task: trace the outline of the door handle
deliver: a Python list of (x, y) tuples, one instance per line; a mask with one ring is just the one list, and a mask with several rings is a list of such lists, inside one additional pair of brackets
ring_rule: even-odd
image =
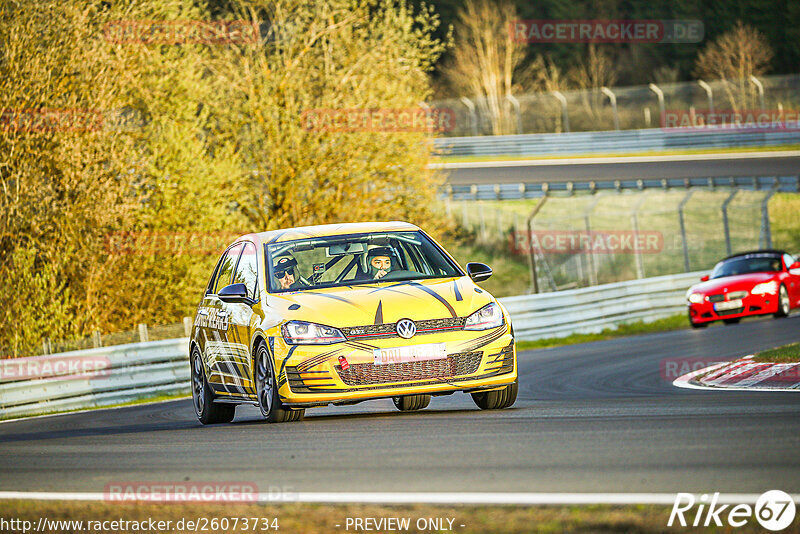
[(198, 315), (207, 316), (208, 316), (208, 311), (204, 309), (200, 309), (199, 311), (198, 309)]
[(218, 316), (223, 317), (228, 317), (230, 314), (230, 312), (226, 310), (221, 310), (218, 314)]

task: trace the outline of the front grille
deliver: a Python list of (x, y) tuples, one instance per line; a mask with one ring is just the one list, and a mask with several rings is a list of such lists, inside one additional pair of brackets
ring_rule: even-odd
[(713, 295), (709, 295), (707, 299), (711, 302), (721, 302), (725, 300), (725, 295), (723, 294), (717, 294)]
[[(396, 331), (396, 323), (383, 323), (383, 324), (359, 326), (342, 329), (345, 336), (349, 339), (363, 339), (393, 337), (399, 337)], [(462, 317), (456, 317), (454, 318), (449, 318), (415, 321), (417, 329), (416, 335), (426, 334), (439, 332), (443, 330), (462, 330), (466, 319)]]
[(742, 306), (741, 308), (739, 308), (728, 310), (724, 310), (716, 311), (717, 315), (720, 316), (724, 316), (742, 313), (744, 309)]
[(375, 365), (371, 363), (351, 364), (347, 370), (342, 370), (340, 365), (335, 366), (337, 372), (344, 383), (351, 386), (378, 384), (405, 381), (413, 381), (437, 378), (448, 378), (472, 374), (478, 370), (483, 354), (481, 350), (473, 352), (457, 353), (448, 355), (446, 359), (431, 360), (381, 365)]

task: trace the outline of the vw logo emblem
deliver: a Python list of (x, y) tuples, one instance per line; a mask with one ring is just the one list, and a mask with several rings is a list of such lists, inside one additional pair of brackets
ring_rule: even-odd
[(399, 336), (405, 339), (409, 339), (415, 335), (417, 330), (416, 325), (412, 320), (408, 319), (401, 319), (396, 326), (396, 330)]

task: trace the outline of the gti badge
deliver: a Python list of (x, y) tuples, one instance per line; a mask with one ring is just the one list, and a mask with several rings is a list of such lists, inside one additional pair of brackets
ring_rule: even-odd
[(396, 325), (396, 330), (399, 336), (405, 339), (409, 339), (415, 335), (417, 330), (415, 323), (409, 319), (401, 319)]

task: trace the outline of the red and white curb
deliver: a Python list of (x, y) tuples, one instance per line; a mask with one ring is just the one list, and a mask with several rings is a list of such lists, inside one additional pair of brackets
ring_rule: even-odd
[(689, 389), (751, 391), (781, 391), (796, 392), (800, 391), (800, 363), (780, 363), (758, 362), (752, 360), (753, 354), (737, 360), (717, 364), (685, 374), (672, 382), (674, 386)]

